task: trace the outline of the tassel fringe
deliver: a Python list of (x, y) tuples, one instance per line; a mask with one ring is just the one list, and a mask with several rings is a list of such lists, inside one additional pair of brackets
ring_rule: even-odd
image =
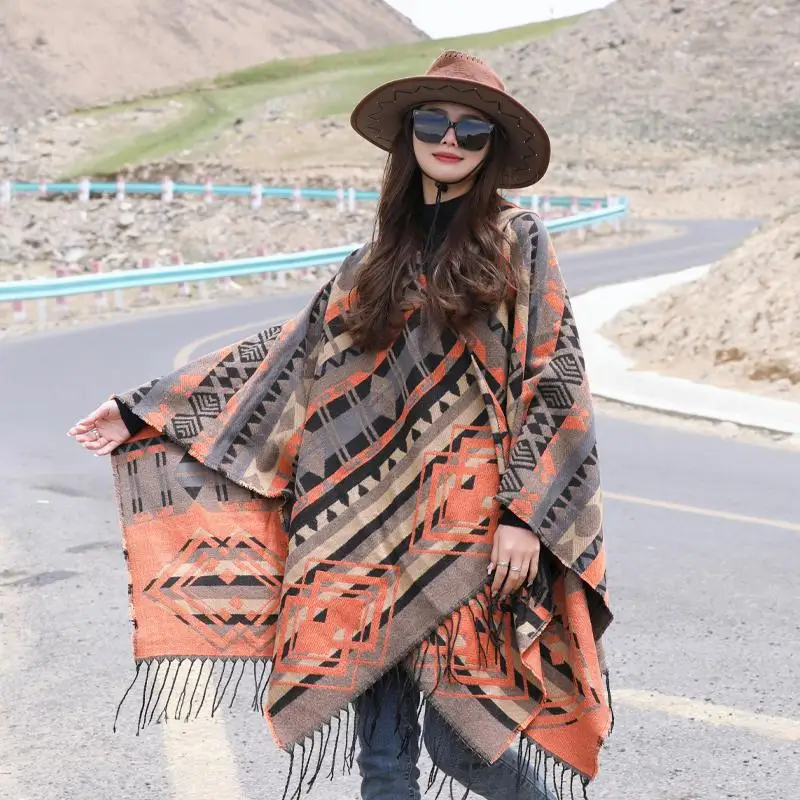
[[(116, 712), (112, 730), (116, 732), (122, 706), (143, 676), (135, 735), (154, 723), (196, 719), (205, 708), (213, 718), (225, 700), (232, 709), (246, 673), (251, 673), (251, 710), (261, 712), (271, 672), (271, 662), (264, 659), (222, 658), (159, 658), (138, 662), (133, 680), (126, 690)], [(375, 686), (365, 689), (376, 709), (375, 717), (360, 719), (351, 703), (289, 752), (289, 768), (281, 800), (300, 800), (315, 784), (321, 774), (333, 781), (339, 764), (342, 774), (352, 774), (358, 737), (368, 746), (372, 742), (380, 710), (379, 688)], [(406, 699), (411, 692), (420, 698), (416, 708), (416, 721), (403, 718), (399, 710), (408, 706), (399, 698), (394, 733), (402, 732), (399, 756), (406, 752), (415, 736), (417, 751), (421, 749), (425, 726), (425, 709), (441, 680), (458, 682), (459, 678), (450, 665), (437, 669), (433, 690), (419, 695), (418, 682), (428, 656), (443, 664), (442, 651), (449, 651), (455, 643), (462, 620), (459, 614), (425, 639), (414, 660), (405, 666), (395, 665), (396, 678)], [(588, 778), (541, 749), (529, 738), (520, 733), (516, 764), (516, 798), (531, 797), (526, 777), (533, 780), (540, 789), (545, 787), (551, 800), (588, 800)], [(471, 793), (471, 778), (464, 788), (439, 767), (441, 742), (435, 741), (429, 752), (433, 765), (428, 775), (426, 792), (435, 792), (433, 799), (468, 800)], [(460, 613), (472, 615), (472, 624), (486, 624), (484, 614), (476, 615), (470, 605), (464, 605)], [(487, 632), (492, 643), (499, 641), (500, 631), (489, 623)], [(475, 766), (481, 763), (480, 755), (474, 754)], [(488, 662), (489, 654), (483, 651), (480, 657)], [(606, 673), (609, 706), (611, 694)], [(482, 603), (478, 599), (478, 608), (483, 612)]]
[(137, 736), (148, 726), (171, 720), (189, 721), (198, 717), (204, 709), (213, 718), (225, 700), (229, 700), (227, 708), (232, 708), (246, 672), (252, 662), (252, 698), (250, 706), (253, 711), (261, 711), (271, 669), (271, 662), (261, 659), (223, 658), (172, 658), (166, 657), (137, 662), (135, 675), (118, 705), (112, 730), (116, 732), (121, 711), (125, 701), (143, 677), (136, 729)]
[[(227, 698), (229, 709), (233, 706), (246, 672), (251, 673), (252, 690), (251, 710), (261, 711), (272, 665), (266, 660), (192, 658), (163, 658), (137, 662), (135, 677), (124, 694), (116, 713), (113, 728), (116, 732), (122, 706), (138, 683), (142, 683), (136, 730), (137, 737), (148, 726), (171, 720), (189, 721), (197, 718), (204, 709), (213, 717)], [(360, 719), (350, 703), (327, 723), (289, 751), (289, 768), (281, 800), (301, 800), (313, 787), (321, 775), (332, 781), (337, 773), (352, 774), (359, 734), (368, 747), (372, 740), (380, 711), (376, 711), (375, 718)], [(546, 788), (552, 800), (587, 800), (588, 779), (540, 748), (529, 738), (520, 733), (517, 756), (517, 799), (530, 798), (530, 791), (525, 785), (525, 775)], [(437, 800), (467, 800), (471, 795), (472, 764), (467, 785), (463, 786), (439, 767), (441, 742), (435, 741), (429, 754), (433, 763), (425, 788)], [(393, 669), (404, 694), (418, 691), (415, 678), (424, 667), (425, 654), (450, 646), (455, 639), (460, 622), (457, 618), (454, 629), (440, 630), (433, 634), (422, 649), (423, 655), (410, 671), (397, 664)], [(404, 719), (399, 711), (395, 721), (395, 733), (402, 731), (400, 755), (410, 747), (415, 728), (413, 720)], [(421, 697), (416, 709), (416, 718), (419, 728), (416, 746), (421, 748), (425, 727), (425, 710), (432, 693)], [(365, 691), (373, 694), (371, 700), (379, 705), (376, 686)], [(480, 764), (480, 756), (474, 754), (475, 765)], [(400, 699), (398, 709), (407, 707)]]

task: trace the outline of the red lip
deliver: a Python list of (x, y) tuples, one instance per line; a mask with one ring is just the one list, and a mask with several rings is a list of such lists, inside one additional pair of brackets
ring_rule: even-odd
[(455, 163), (459, 162), (463, 160), (463, 158), (451, 153), (443, 153), (433, 153), (434, 157), (438, 160), (443, 161), (449, 163)]

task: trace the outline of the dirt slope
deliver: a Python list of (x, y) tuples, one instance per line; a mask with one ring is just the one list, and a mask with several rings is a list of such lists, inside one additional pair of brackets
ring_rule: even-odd
[(276, 58), (373, 47), (425, 38), (409, 20), (379, 0), (228, 0), (0, 0), (0, 126), (21, 124), (53, 107), (60, 111), (146, 93), (153, 90), (241, 68)]
[(664, 371), (694, 379), (800, 401), (800, 211), (799, 207), (776, 218), (750, 237), (739, 249), (719, 262), (703, 281), (682, 286), (646, 305), (628, 310), (617, 317), (604, 332), (614, 337), (636, 360), (642, 368)]

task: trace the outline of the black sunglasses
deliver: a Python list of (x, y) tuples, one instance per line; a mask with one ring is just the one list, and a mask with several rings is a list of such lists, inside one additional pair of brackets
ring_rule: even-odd
[(415, 109), (412, 116), (413, 122), (413, 131), (416, 138), (423, 143), (436, 144), (442, 141), (450, 128), (454, 129), (458, 145), (465, 150), (475, 152), (482, 150), (488, 143), (495, 127), (493, 123), (477, 118), (465, 118), (455, 122), (451, 121), (445, 112), (434, 109)]

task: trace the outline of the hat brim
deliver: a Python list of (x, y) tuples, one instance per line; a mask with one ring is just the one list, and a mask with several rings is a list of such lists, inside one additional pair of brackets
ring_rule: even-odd
[(502, 188), (521, 188), (535, 184), (544, 176), (550, 161), (550, 140), (543, 126), (530, 111), (507, 93), (469, 80), (420, 76), (391, 81), (378, 87), (365, 96), (357, 105), (351, 115), (351, 126), (364, 138), (384, 151), (390, 151), (394, 140), (401, 128), (409, 110), (426, 103), (438, 101), (458, 103), (481, 111), (502, 127), (509, 142), (509, 163), (501, 181)]

